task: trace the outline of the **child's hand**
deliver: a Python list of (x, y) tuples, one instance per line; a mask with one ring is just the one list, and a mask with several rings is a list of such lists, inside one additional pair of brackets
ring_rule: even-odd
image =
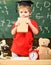
[(30, 22), (32, 21), (28, 20), (25, 22), (29, 25), (32, 23)]
[(20, 23), (17, 21), (15, 24), (15, 26), (18, 26)]

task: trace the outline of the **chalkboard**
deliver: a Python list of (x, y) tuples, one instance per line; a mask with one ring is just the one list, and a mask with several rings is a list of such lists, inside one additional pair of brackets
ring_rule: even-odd
[[(34, 36), (37, 38), (42, 37), (46, 37), (51, 38), (51, 0), (31, 0), (35, 3), (32, 5), (32, 13), (31, 18), (37, 21), (38, 24), (40, 29), (40, 32), (38, 36)], [(17, 19), (18, 17), (18, 11), (16, 14), (16, 1), (19, 1), (17, 0), (0, 0), (0, 38), (2, 38), (2, 34), (4, 34), (5, 38), (12, 38), (12, 36), (10, 32), (12, 26)]]

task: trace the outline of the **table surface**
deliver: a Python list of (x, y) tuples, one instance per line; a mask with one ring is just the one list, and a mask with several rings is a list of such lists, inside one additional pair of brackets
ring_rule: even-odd
[[(27, 56), (26, 58), (24, 57), (20, 57), (22, 58), (17, 59), (19, 58), (9, 59), (0, 59), (0, 65), (51, 65), (51, 59), (47, 60), (49, 59), (45, 60), (29, 60)], [(24, 59), (23, 60), (23, 58), (24, 58)]]

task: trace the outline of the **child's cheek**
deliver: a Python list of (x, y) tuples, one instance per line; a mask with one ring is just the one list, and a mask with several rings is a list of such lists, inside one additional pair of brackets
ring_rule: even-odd
[(25, 13), (25, 16), (29, 16), (30, 14), (29, 13)]

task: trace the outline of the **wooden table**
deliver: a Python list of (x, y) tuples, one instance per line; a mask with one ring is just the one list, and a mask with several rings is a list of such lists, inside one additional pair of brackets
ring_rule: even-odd
[(51, 60), (13, 60), (9, 59), (11, 60), (7, 59), (9, 60), (4, 60), (0, 59), (0, 65), (51, 65)]

